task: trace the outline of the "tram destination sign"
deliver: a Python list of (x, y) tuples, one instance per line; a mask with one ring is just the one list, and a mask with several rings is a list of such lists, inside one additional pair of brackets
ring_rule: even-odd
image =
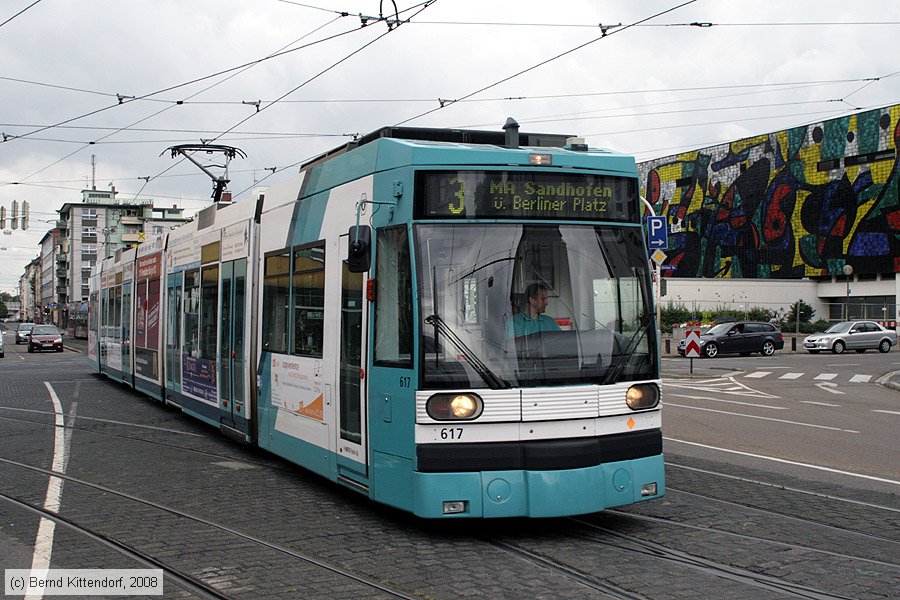
[(527, 171), (499, 171), (429, 171), (416, 173), (416, 214), (417, 218), (484, 219), (545, 219), (632, 222), (637, 222), (637, 180), (632, 178), (571, 173), (554, 173)]

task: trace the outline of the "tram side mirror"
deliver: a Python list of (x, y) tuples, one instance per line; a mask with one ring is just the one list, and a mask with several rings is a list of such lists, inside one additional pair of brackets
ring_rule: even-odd
[(351, 227), (349, 231), (349, 238), (347, 262), (349, 271), (355, 273), (359, 273), (368, 272), (371, 259), (371, 230), (369, 226), (363, 225)]

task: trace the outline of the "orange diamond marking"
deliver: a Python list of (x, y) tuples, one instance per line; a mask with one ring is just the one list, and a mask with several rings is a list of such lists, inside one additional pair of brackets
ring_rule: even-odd
[(635, 425), (635, 422), (633, 418), (629, 418), (629, 419), (626, 423), (629, 429), (633, 429)]

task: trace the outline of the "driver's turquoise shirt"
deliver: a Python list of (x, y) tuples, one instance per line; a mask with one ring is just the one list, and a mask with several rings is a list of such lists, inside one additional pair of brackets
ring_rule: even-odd
[(524, 336), (539, 332), (550, 331), (560, 331), (561, 329), (554, 319), (544, 314), (539, 314), (536, 319), (529, 316), (523, 312), (518, 312), (507, 322), (506, 329), (506, 339), (510, 339), (514, 336)]

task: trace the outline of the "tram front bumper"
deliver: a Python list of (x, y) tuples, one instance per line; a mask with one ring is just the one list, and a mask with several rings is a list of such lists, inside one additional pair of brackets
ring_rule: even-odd
[(662, 497), (665, 492), (663, 454), (641, 458), (607, 463), (583, 468), (545, 471), (525, 470), (439, 473), (433, 472), (414, 472), (414, 514), (424, 518), (456, 518), (557, 517), (593, 513), (604, 509)]

